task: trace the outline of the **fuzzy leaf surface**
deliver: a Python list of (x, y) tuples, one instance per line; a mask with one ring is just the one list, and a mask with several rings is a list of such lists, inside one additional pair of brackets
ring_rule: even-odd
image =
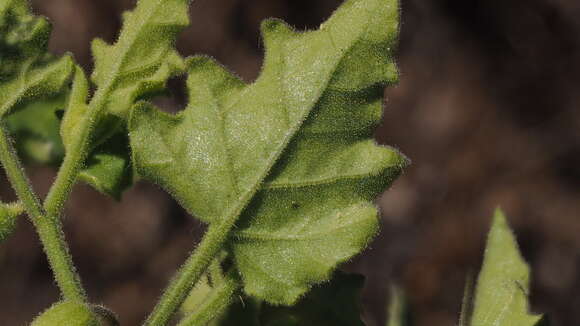
[(185, 70), (185, 64), (174, 48), (175, 41), (179, 32), (189, 24), (188, 11), (189, 0), (139, 0), (134, 11), (126, 12), (123, 17), (124, 23), (118, 41), (112, 46), (97, 38), (92, 44), (92, 50), (95, 61), (95, 67), (92, 77), (93, 82), (100, 88), (110, 88), (108, 99), (108, 112), (125, 119), (129, 110), (136, 100), (148, 95), (162, 91), (168, 78)]
[(398, 7), (394, 0), (351, 0), (345, 2), (319, 30), (299, 33), (277, 20), (267, 20), (261, 25), (266, 52), (261, 76), (252, 84), (247, 85), (209, 58), (201, 57), (192, 59), (188, 78), (189, 106), (177, 115), (166, 114), (146, 103), (138, 104), (132, 113), (129, 128), (134, 166), (141, 176), (160, 185), (170, 193), (193, 215), (208, 223), (230, 216), (240, 216), (228, 247), (242, 276), (246, 293), (275, 304), (292, 304), (314, 284), (328, 280), (336, 266), (360, 252), (378, 231), (377, 210), (372, 202), (400, 173), (407, 161), (397, 150), (376, 145), (371, 133), (381, 119), (383, 87), (397, 81), (397, 72), (392, 57), (397, 35)]
[[(188, 23), (188, 8), (189, 0), (139, 0), (135, 10), (124, 14), (124, 24), (116, 44), (110, 45), (99, 39), (93, 41), (92, 48), (95, 65), (92, 78), (99, 92), (106, 95), (105, 112), (100, 118), (91, 140), (91, 148), (94, 152), (87, 168), (80, 174), (80, 179), (90, 184), (98, 190), (117, 198), (131, 183), (130, 160), (126, 149), (120, 150), (119, 144), (111, 144), (111, 138), (119, 138), (119, 133), (126, 133), (125, 121), (129, 110), (136, 100), (157, 94), (162, 91), (168, 78), (184, 71), (186, 65), (173, 47), (178, 34)], [(72, 139), (79, 136), (81, 122), (87, 115), (89, 108), (89, 82), (81, 69), (77, 67), (70, 98), (62, 125), (61, 132), (65, 148), (70, 145)], [(105, 148), (96, 148), (109, 141)]]
[(66, 85), (69, 80), (73, 70), (73, 60), (68, 56), (57, 59), (47, 53), (47, 46), (51, 28), (50, 24), (42, 17), (36, 17), (32, 15), (25, 0), (2, 1), (0, 8), (0, 119), (10, 113), (17, 105), (29, 100), (57, 95)]
[(495, 213), (491, 229), (489, 233), (482, 268), (479, 275), (476, 288), (471, 326), (486, 326), (490, 325), (503, 326), (532, 326), (537, 325), (542, 316), (529, 313), (528, 298), (530, 275), (529, 267), (520, 254), (515, 237), (510, 228), (502, 211), (498, 209)]
[(32, 322), (30, 326), (54, 326), (58, 325), (77, 326), (99, 326), (98, 322), (90, 308), (83, 304), (77, 302), (65, 301), (56, 303), (40, 315)]

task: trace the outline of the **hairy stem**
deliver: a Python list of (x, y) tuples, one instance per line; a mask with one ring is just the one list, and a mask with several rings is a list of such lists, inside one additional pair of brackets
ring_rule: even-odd
[(68, 149), (55, 181), (52, 186), (44, 202), (44, 208), (49, 216), (61, 216), (64, 204), (69, 196), (88, 155), (90, 136), (101, 114), (105, 107), (105, 99), (108, 92), (108, 88), (98, 91), (89, 106), (89, 109), (86, 115), (81, 121), (78, 127), (79, 133), (78, 137), (74, 138), (69, 149)]
[(80, 280), (74, 269), (71, 257), (68, 252), (68, 247), (63, 234), (61, 222), (58, 216), (46, 215), (38, 198), (33, 191), (30, 182), (26, 176), (14, 149), (5, 126), (3, 122), (0, 122), (0, 162), (4, 168), (11, 184), (35, 227), (43, 246), (57, 283), (65, 300), (85, 302), (86, 298), (84, 291), (80, 285)]
[(162, 326), (166, 325), (174, 313), (179, 308), (202, 275), (223, 247), (225, 242), (229, 236), (230, 232), (238, 218), (239, 214), (236, 209), (235, 214), (230, 214), (225, 218), (211, 225), (208, 229), (197, 249), (191, 255), (180, 269), (160, 299), (154, 310), (144, 324), (148, 326)]
[(181, 320), (177, 326), (203, 326), (208, 324), (212, 320), (224, 312), (228, 306), (232, 303), (233, 296), (239, 287), (239, 283), (232, 272), (229, 272), (222, 281), (219, 286), (212, 291), (197, 311), (187, 316)]

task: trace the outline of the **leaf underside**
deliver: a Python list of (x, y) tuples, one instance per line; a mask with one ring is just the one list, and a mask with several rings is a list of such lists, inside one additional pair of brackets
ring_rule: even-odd
[(328, 280), (336, 266), (360, 252), (378, 231), (377, 209), (372, 202), (401, 172), (407, 161), (397, 150), (376, 145), (372, 138), (372, 131), (381, 119), (383, 87), (397, 82), (397, 71), (392, 58), (398, 30), (398, 2), (391, 0), (351, 0), (345, 2), (319, 30), (299, 33), (278, 20), (267, 20), (261, 25), (266, 52), (261, 76), (252, 84), (248, 85), (209, 58), (199, 57), (191, 59), (188, 83), (189, 106), (177, 115), (166, 114), (146, 103), (140, 103), (133, 109), (129, 124), (133, 163), (139, 175), (160, 185), (170, 193), (193, 215), (208, 223), (231, 216), (239, 216), (239, 222), (227, 246), (242, 276), (246, 293), (274, 304), (292, 304), (314, 284)]
[(68, 55), (58, 59), (48, 54), (47, 48), (51, 27), (46, 19), (32, 16), (26, 0), (5, 0), (0, 5), (0, 118), (4, 117), (13, 111), (17, 105), (30, 101), (58, 95), (70, 79), (73, 68), (72, 60)]
[(483, 265), (478, 278), (473, 307), (473, 313), (470, 326), (487, 326), (491, 325), (502, 326), (536, 326), (540, 321), (542, 315), (534, 315), (529, 312), (528, 299), (530, 276), (530, 269), (520, 254), (515, 237), (510, 228), (502, 211), (498, 209), (495, 213), (492, 226), (488, 236)]
[[(107, 94), (104, 113), (94, 131), (91, 141), (92, 157), (87, 161), (88, 167), (80, 174), (80, 179), (90, 184), (98, 190), (118, 199), (122, 192), (131, 185), (133, 179), (126, 136), (126, 119), (130, 108), (137, 100), (149, 98), (163, 91), (167, 80), (171, 77), (181, 73), (185, 70), (185, 63), (175, 50), (174, 46), (177, 35), (189, 23), (188, 14), (189, 0), (139, 0), (134, 11), (125, 13), (123, 17), (124, 23), (116, 44), (110, 45), (99, 39), (95, 40), (92, 45), (95, 68), (91, 78), (98, 90)], [(61, 133), (65, 147), (69, 148), (71, 141), (80, 135), (78, 127), (90, 108), (87, 103), (89, 96), (89, 82), (81, 69), (77, 68), (70, 98), (62, 125)]]

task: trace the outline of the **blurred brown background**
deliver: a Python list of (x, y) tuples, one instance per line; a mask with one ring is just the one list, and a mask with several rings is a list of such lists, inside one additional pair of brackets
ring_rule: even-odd
[[(379, 201), (383, 209), (383, 231), (369, 250), (346, 268), (368, 275), (364, 299), (367, 325), (384, 325), (387, 288), (392, 280), (402, 284), (407, 291), (419, 326), (455, 325), (457, 319), (466, 271), (478, 266), (492, 209), (500, 204), (509, 215), (525, 255), (533, 268), (533, 309), (551, 312), (560, 325), (580, 325), (580, 236), (580, 92), (580, 1), (568, 0), (403, 0), (401, 38), (398, 59), (401, 71), (400, 85), (388, 89), (384, 124), (377, 132), (379, 142), (396, 146), (413, 160), (413, 164)], [(137, 325), (151, 308), (172, 273), (194, 247), (203, 228), (157, 187), (142, 182), (126, 193), (120, 204), (80, 184), (67, 204), (66, 232), (74, 258), (91, 298), (117, 311), (123, 325)], [(183, 55), (202, 53), (212, 55), (250, 82), (258, 75), (263, 50), (258, 33), (259, 22), (266, 17), (280, 17), (299, 28), (315, 28), (340, 4), (340, 0), (195, 0), (191, 9), (192, 24), (177, 44)], [(31, 224), (22, 218), (16, 233), (0, 247), (0, 325), (24, 325), (59, 297)], [(72, 52), (78, 62), (91, 70), (89, 41), (96, 36), (112, 42), (120, 25), (119, 14), (135, 5), (133, 0), (35, 0), (34, 9), (52, 19), (55, 27), (51, 47), (55, 53)], [(45, 194), (55, 174), (51, 168), (28, 169), (38, 191)], [(175, 98), (163, 104), (176, 109), (183, 105), (183, 91), (179, 82), (175, 82)], [(14, 198), (4, 178), (0, 180), (0, 196), (4, 199)]]

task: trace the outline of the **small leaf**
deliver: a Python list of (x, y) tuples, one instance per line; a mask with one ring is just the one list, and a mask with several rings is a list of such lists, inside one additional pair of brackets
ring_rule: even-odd
[(29, 100), (57, 95), (68, 82), (73, 70), (73, 64), (72, 60), (68, 55), (58, 60), (38, 61), (33, 58), (24, 63), (18, 73), (11, 77), (0, 81), (0, 118), (6, 115), (17, 105), (25, 101)]
[[(128, 138), (126, 130), (118, 127), (121, 123), (110, 117), (101, 123), (102, 128), (92, 135), (92, 145), (91, 152), (83, 170), (79, 173), (79, 180), (86, 182), (100, 192), (119, 200), (123, 191), (130, 187), (132, 183), (132, 169), (130, 165)], [(67, 106), (66, 112), (62, 121), (60, 132), (65, 147), (68, 148), (75, 137), (80, 137), (78, 128), (88, 109), (86, 102), (89, 90), (89, 83), (82, 69), (77, 66)], [(112, 129), (117, 132), (110, 135)]]
[(105, 143), (95, 149), (87, 161), (85, 168), (79, 173), (79, 179), (85, 182), (93, 187), (97, 190), (114, 198), (120, 200), (122, 192), (131, 186), (133, 182), (133, 175), (128, 152), (129, 150), (127, 135), (123, 133), (117, 133)]
[(188, 11), (189, 0), (140, 0), (135, 10), (124, 14), (124, 22), (119, 39), (114, 45), (109, 45), (99, 39), (95, 40), (92, 45), (95, 67), (91, 80), (100, 88), (112, 88), (107, 98), (108, 104), (108, 112), (125, 119), (129, 110), (136, 100), (160, 92), (164, 87), (167, 79), (186, 70), (184, 62), (174, 49), (175, 41), (178, 33), (189, 24)]
[(471, 326), (487, 326), (491, 325), (500, 326), (533, 326), (540, 320), (542, 316), (530, 314), (528, 304), (528, 298), (530, 275), (529, 267), (520, 254), (516, 240), (510, 228), (502, 211), (498, 209), (495, 213), (493, 224), (489, 233), (482, 268), (479, 275), (475, 296)]
[(261, 308), (260, 324), (263, 326), (348, 326), (365, 325), (361, 319), (360, 300), (360, 292), (364, 283), (364, 277), (360, 275), (349, 275), (341, 273), (337, 273), (332, 281), (313, 288), (311, 292), (303, 298), (293, 307), (272, 306), (266, 305)]
[(4, 241), (14, 230), (16, 226), (17, 217), (24, 212), (22, 205), (18, 204), (6, 204), (0, 202), (0, 243)]
[(59, 134), (60, 124), (57, 114), (64, 109), (66, 98), (63, 94), (59, 96), (32, 102), (23, 106), (8, 116), (6, 120), (8, 128), (15, 140), (18, 153), (27, 161), (42, 164), (59, 164), (64, 154), (64, 147)]
[(191, 214), (207, 222), (239, 215), (239, 221), (228, 248), (242, 276), (246, 293), (276, 304), (292, 304), (314, 284), (328, 279), (338, 264), (346, 261), (364, 249), (378, 229), (377, 211), (372, 201), (400, 174), (407, 161), (399, 152), (391, 148), (377, 146), (371, 138), (373, 129), (381, 119), (383, 87), (398, 80), (392, 56), (397, 35), (398, 6), (395, 0), (349, 0), (317, 31), (297, 33), (279, 20), (268, 20), (261, 26), (266, 50), (263, 71), (254, 84), (247, 85), (210, 59), (201, 57), (192, 59), (188, 85), (190, 101), (188, 107), (177, 115), (169, 115), (143, 103), (134, 107), (129, 124), (133, 163), (140, 176), (159, 184), (175, 197)]
[[(92, 79), (97, 87), (96, 96), (101, 96), (90, 102), (99, 106), (103, 101), (106, 108), (105, 113), (100, 116), (91, 138), (91, 150), (96, 151), (88, 162), (98, 165), (89, 166), (81, 173), (80, 178), (89, 183), (98, 190), (118, 198), (121, 192), (130, 185), (132, 177), (127, 150), (118, 151), (120, 144), (110, 144), (110, 139), (126, 132), (125, 121), (129, 110), (136, 100), (152, 96), (162, 91), (167, 80), (172, 76), (182, 73), (185, 69), (185, 63), (175, 50), (174, 45), (177, 35), (189, 22), (187, 9), (189, 0), (139, 0), (134, 11), (125, 14), (123, 27), (118, 40), (115, 44), (109, 45), (98, 39), (93, 42), (92, 47), (95, 64)], [(65, 147), (69, 147), (71, 140), (82, 136), (78, 127), (86, 116), (89, 109), (89, 83), (82, 69), (77, 67), (70, 98), (62, 125), (61, 132)], [(108, 142), (104, 149), (98, 147)]]
[(98, 326), (98, 322), (93, 313), (88, 307), (78, 302), (64, 301), (55, 304), (39, 316), (32, 322), (31, 326), (54, 326), (58, 325), (75, 326)]
[(0, 119), (8, 114), (18, 105), (30, 100), (55, 96), (59, 94), (69, 81), (73, 68), (74, 70), (72, 59), (68, 56), (57, 59), (47, 53), (47, 47), (51, 26), (44, 18), (36, 17), (31, 14), (26, 1), (21, 0), (5, 1), (0, 9)]

